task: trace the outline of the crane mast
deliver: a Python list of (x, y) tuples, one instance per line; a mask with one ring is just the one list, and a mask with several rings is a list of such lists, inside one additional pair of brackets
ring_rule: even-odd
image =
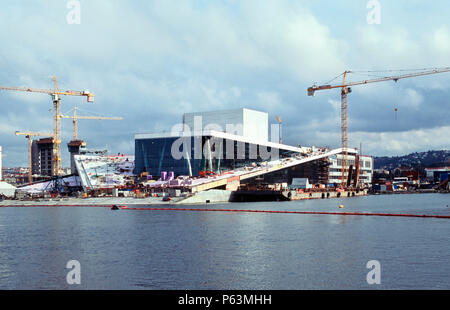
[(124, 118), (120, 117), (114, 117), (94, 116), (81, 116), (77, 114), (77, 109), (75, 106), (74, 110), (73, 115), (60, 115), (60, 118), (71, 119), (73, 120), (73, 140), (78, 140), (78, 133), (77, 135), (78, 127), (78, 120), (80, 119), (101, 120), (121, 120)]
[(343, 76), (341, 84), (333, 85), (323, 85), (319, 86), (315, 85), (307, 89), (308, 96), (314, 96), (316, 91), (340, 88), (341, 90), (341, 140), (342, 156), (341, 179), (341, 187), (346, 187), (345, 172), (348, 162), (348, 94), (351, 93), (351, 87), (361, 85), (386, 81), (394, 81), (396, 82), (401, 79), (423, 76), (441, 73), (450, 72), (450, 67), (443, 67), (445, 68), (424, 69), (417, 72), (406, 74), (382, 77), (354, 82), (347, 82), (347, 75), (353, 71), (346, 71), (341, 75)]
[(276, 115), (275, 116), (279, 124), (279, 142), (281, 145), (282, 141), (282, 122), (281, 118)]
[[(342, 87), (341, 92), (341, 144), (343, 155), (342, 153), (342, 158), (341, 173), (342, 179), (341, 184), (345, 184), (344, 183), (345, 168), (347, 167), (348, 157), (348, 95), (350, 88), (348, 87)], [(346, 81), (347, 72), (344, 72), (343, 77), (343, 85)]]
[(0, 90), (15, 91), (28, 92), (48, 94), (52, 97), (53, 107), (53, 135), (54, 139), (53, 148), (53, 160), (52, 171), (54, 176), (62, 176), (61, 157), (61, 129), (60, 122), (61, 116), (60, 107), (61, 103), (60, 96), (83, 96), (87, 97), (87, 102), (94, 102), (94, 95), (88, 91), (60, 91), (58, 85), (55, 75), (53, 78), (54, 85), (54, 89), (39, 89), (24, 87), (14, 87), (4, 86), (0, 85)]

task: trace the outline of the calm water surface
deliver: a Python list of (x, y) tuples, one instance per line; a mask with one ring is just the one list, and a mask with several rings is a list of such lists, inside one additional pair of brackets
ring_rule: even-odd
[[(316, 215), (166, 211), (113, 211), (104, 208), (48, 207), (44, 208), (0, 208), (0, 289), (255, 289), (259, 290), (336, 289), (450, 289), (450, 219)], [(450, 215), (450, 196), (446, 194), (422, 194), (418, 195), (394, 195), (306, 201), (220, 204), (194, 206), (202, 208), (217, 208), (348, 212), (375, 212)], [(81, 285), (69, 285), (66, 281), (68, 260), (78, 260), (81, 265)], [(369, 260), (378, 260), (381, 265), (381, 285), (369, 285), (365, 278), (370, 270), (365, 267)], [(337, 208), (342, 203), (345, 209)]]

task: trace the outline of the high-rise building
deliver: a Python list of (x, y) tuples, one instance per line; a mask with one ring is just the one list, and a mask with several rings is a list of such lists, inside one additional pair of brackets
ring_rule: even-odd
[(33, 140), (31, 150), (31, 155), (32, 171), (32, 175), (40, 175), (40, 155), (37, 142), (36, 140)]
[(45, 138), (33, 141), (32, 148), (32, 173), (43, 176), (53, 176), (53, 171), (52, 167), (53, 163), (53, 149), (54, 139), (50, 137), (51, 138)]

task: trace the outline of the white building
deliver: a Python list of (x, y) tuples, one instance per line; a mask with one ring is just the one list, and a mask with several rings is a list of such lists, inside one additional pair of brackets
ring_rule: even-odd
[(441, 178), (441, 174), (450, 174), (450, 166), (445, 166), (443, 167), (425, 168), (426, 175), (426, 179), (429, 181), (434, 182), (439, 182)]
[(312, 188), (312, 184), (309, 184), (309, 179), (307, 178), (293, 178), (290, 186), (291, 188), (306, 189), (310, 189)]
[[(300, 156), (307, 157), (327, 152), (326, 148), (304, 147), (297, 147), (281, 144), (279, 139), (278, 124), (273, 124), (269, 136), (268, 113), (243, 108), (230, 110), (206, 112), (188, 113), (183, 114), (183, 124), (175, 125), (169, 133), (143, 133), (135, 134), (135, 153), (136, 165), (135, 173), (139, 175), (145, 172), (153, 178), (161, 176), (162, 173), (173, 172), (175, 176), (199, 176), (209, 172), (219, 173), (236, 170), (245, 167), (250, 167), (270, 161), (276, 161)], [(341, 171), (340, 154), (331, 158), (324, 157), (316, 162), (305, 163), (282, 172), (276, 172), (264, 176), (264, 180), (270, 183), (276, 183), (291, 182), (293, 178), (310, 178), (309, 182), (316, 184), (340, 184)], [(365, 184), (371, 184), (373, 171), (373, 159), (368, 156), (361, 156), (361, 166), (360, 181)], [(348, 149), (349, 164), (354, 164), (356, 149)], [(327, 169), (330, 161), (331, 167)]]
[[(158, 176), (163, 172), (174, 172), (176, 176), (183, 175), (190, 175), (197, 176), (206, 171), (221, 172), (249, 166), (261, 162), (294, 156), (311, 150), (311, 148), (303, 148), (280, 144), (279, 139), (278, 125), (274, 124), (271, 134), (273, 138), (269, 139), (268, 113), (242, 108), (229, 110), (189, 113), (183, 114), (183, 124), (174, 125), (169, 133), (143, 133), (135, 135), (136, 175), (145, 172), (152, 176)], [(183, 154), (180, 155), (180, 141), (182, 142)]]
[[(360, 155), (359, 158), (360, 166), (360, 170), (359, 179), (361, 184), (365, 184), (369, 185), (372, 183), (373, 171), (373, 158), (369, 156), (364, 155)], [(329, 175), (328, 184), (340, 184), (342, 172), (341, 173), (342, 165), (342, 161), (343, 155), (339, 154), (340, 155), (335, 155), (329, 158), (331, 164), (329, 167)], [(348, 176), (348, 167), (351, 166), (355, 167), (355, 155), (350, 154), (346, 157), (348, 161), (346, 169), (345, 176)]]
[(245, 108), (227, 110), (203, 112), (187, 113), (183, 114), (183, 125), (192, 132), (196, 131), (209, 130), (219, 131), (246, 137), (247, 139), (262, 143), (269, 141), (268, 136), (268, 113), (252, 110)]

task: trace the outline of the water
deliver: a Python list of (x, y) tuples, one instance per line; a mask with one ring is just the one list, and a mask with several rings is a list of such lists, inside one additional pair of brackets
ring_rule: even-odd
[[(106, 208), (48, 207), (44, 208), (0, 208), (0, 289), (202, 289), (235, 290), (364, 289), (450, 289), (450, 219), (316, 215), (169, 211), (112, 211)], [(379, 212), (450, 215), (450, 196), (445, 194), (422, 194), (355, 197), (357, 198), (302, 201), (203, 205), (194, 207), (248, 209), (349, 212)], [(69, 260), (78, 260), (81, 265), (81, 285), (69, 285), (66, 281), (67, 270), (66, 265)], [(381, 265), (381, 285), (369, 285), (365, 278), (370, 269), (365, 267), (369, 260), (378, 260)], [(337, 208), (342, 203), (345, 209)]]

